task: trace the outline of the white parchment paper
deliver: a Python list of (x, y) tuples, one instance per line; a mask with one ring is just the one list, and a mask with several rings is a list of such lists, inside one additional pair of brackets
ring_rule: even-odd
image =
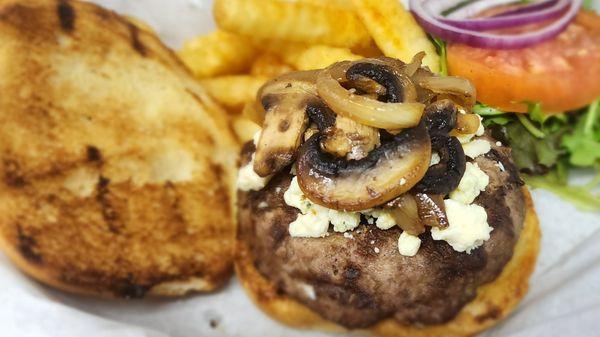
[[(161, 300), (153, 299), (108, 301), (69, 295), (56, 291), (30, 280), (11, 265), (7, 258), (0, 254), (0, 336), (13, 337), (187, 337), (236, 336), (243, 337), (266, 336), (329, 336), (319, 333), (289, 329), (272, 320), (253, 306), (235, 279), (217, 293), (193, 296), (176, 300)], [(545, 191), (533, 191), (536, 207), (540, 217), (543, 231), (542, 248), (536, 271), (530, 282), (530, 292), (513, 315), (499, 326), (483, 334), (488, 337), (527, 337), (532, 336), (559, 337), (600, 337), (600, 213), (582, 213)], [(178, 48), (185, 39), (212, 30), (211, 0), (97, 0), (103, 5), (141, 18), (150, 24), (171, 47)]]

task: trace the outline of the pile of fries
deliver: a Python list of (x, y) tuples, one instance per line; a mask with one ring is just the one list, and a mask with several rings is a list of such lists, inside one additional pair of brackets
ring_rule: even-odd
[(290, 71), (318, 69), (326, 67), (335, 62), (385, 55), (409, 62), (416, 53), (423, 51), (427, 52), (423, 64), (436, 73), (439, 69), (439, 59), (434, 46), (412, 16), (398, 0), (215, 0), (213, 12), (218, 29), (212, 33), (197, 37), (187, 42), (179, 53), (180, 57), (198, 78), (209, 94), (230, 113), (233, 127), (241, 143), (251, 139), (262, 121), (261, 107), (257, 107), (255, 100), (257, 92), (262, 85), (271, 78)]

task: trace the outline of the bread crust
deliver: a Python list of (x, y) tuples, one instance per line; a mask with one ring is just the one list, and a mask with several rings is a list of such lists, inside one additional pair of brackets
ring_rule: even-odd
[(178, 296), (193, 291), (210, 291), (225, 283), (232, 273), (234, 239), (235, 181), (238, 146), (227, 124), (226, 113), (213, 103), (175, 54), (153, 34), (111, 11), (90, 3), (67, 0), (5, 0), (0, 3), (0, 112), (0, 223), (0, 247), (20, 269), (39, 281), (69, 292), (106, 296), (139, 297), (146, 295)]
[[(384, 337), (464, 337), (474, 335), (496, 324), (510, 314), (527, 292), (529, 279), (534, 269), (539, 249), (541, 233), (538, 220), (529, 191), (523, 186), (526, 211), (523, 229), (514, 250), (513, 256), (497, 279), (480, 287), (476, 298), (465, 306), (454, 319), (444, 324), (421, 327), (402, 325), (393, 319), (386, 319), (367, 329), (358, 331), (370, 335)], [(250, 248), (243, 240), (237, 239), (236, 246), (235, 271), (242, 285), (255, 304), (270, 316), (294, 328), (323, 330), (330, 332), (347, 332), (346, 328), (323, 319), (316, 313), (292, 298), (278, 293), (275, 285), (260, 274), (254, 266)]]

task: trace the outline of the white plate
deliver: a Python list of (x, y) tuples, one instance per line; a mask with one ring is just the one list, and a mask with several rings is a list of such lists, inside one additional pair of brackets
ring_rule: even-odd
[[(265, 336), (328, 336), (324, 334), (289, 329), (270, 319), (253, 306), (235, 279), (220, 292), (175, 300), (156, 300), (108, 301), (80, 297), (57, 292), (30, 280), (17, 271), (4, 256), (0, 255), (0, 336), (36, 337), (57, 336), (63, 337), (138, 336), (161, 337), (238, 336), (242, 337)], [(543, 228), (542, 251), (535, 274), (531, 281), (531, 290), (517, 311), (500, 326), (485, 333), (484, 336), (499, 336), (594, 337), (600, 335), (600, 213), (582, 213), (547, 192), (534, 190), (534, 197)], [(150, 23), (170, 46), (179, 47), (184, 39), (212, 30), (214, 25), (210, 12), (211, 1), (157, 0), (98, 0), (103, 4), (120, 12), (135, 15)], [(212, 329), (210, 321), (218, 325)]]

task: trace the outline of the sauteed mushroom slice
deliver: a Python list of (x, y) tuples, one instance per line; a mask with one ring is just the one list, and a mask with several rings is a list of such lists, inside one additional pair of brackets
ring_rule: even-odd
[(315, 134), (301, 146), (298, 156), (297, 167), (297, 174), (300, 187), (310, 200), (316, 203), (332, 209), (351, 211), (357, 211), (367, 209), (384, 203), (411, 189), (424, 175), (427, 169), (431, 152), (431, 142), (425, 126), (422, 122), (416, 127), (404, 130), (397, 135), (389, 142), (370, 152), (365, 158), (358, 160), (347, 160), (336, 157), (321, 150), (319, 144), (322, 134)]
[[(349, 118), (361, 124), (377, 128), (394, 130), (408, 128), (418, 125), (423, 113), (424, 105), (416, 102), (408, 102), (394, 103), (384, 102), (364, 96), (358, 95), (353, 91), (343, 87), (340, 83), (346, 80), (346, 72), (353, 64), (346, 61), (334, 64), (320, 73), (317, 79), (317, 88), (319, 95), (328, 106), (339, 115)], [(374, 60), (374, 64), (381, 64), (383, 61)]]
[(442, 195), (433, 195), (421, 193), (416, 193), (414, 196), (416, 201), (418, 214), (420, 219), (423, 224), (430, 227), (445, 228), (449, 226)]
[(466, 164), (466, 160), (465, 155), (459, 140), (455, 137), (451, 137), (444, 134), (434, 134), (431, 134), (431, 141), (432, 149), (438, 152), (441, 159), (439, 163), (430, 167), (421, 181), (415, 186), (414, 191), (424, 193), (446, 195), (456, 188), (465, 172)]
[(371, 79), (361, 76), (351, 81), (347, 81), (340, 83), (345, 89), (350, 90), (354, 89), (355, 93), (359, 95), (368, 97), (373, 99), (377, 99), (382, 96), (386, 95), (387, 91), (385, 87)]
[(368, 78), (378, 83), (386, 89), (386, 93), (378, 97), (379, 101), (391, 103), (410, 102), (415, 102), (417, 97), (415, 86), (407, 75), (394, 70), (393, 68), (387, 65), (378, 63), (373, 63), (367, 61), (355, 63), (349, 67), (346, 73), (346, 78), (351, 81), (359, 80), (362, 76)]
[(253, 169), (258, 175), (263, 177), (271, 175), (292, 163), (302, 140), (303, 134), (308, 124), (308, 119), (305, 109), (311, 101), (317, 100), (315, 83), (317, 72), (311, 71), (283, 75), (270, 81), (261, 88), (258, 95), (258, 99), (265, 111), (263, 130), (258, 141)]
[(437, 133), (448, 134), (456, 126), (457, 120), (457, 109), (455, 103), (448, 99), (437, 101), (427, 106), (425, 109), (423, 118), (430, 134)]
[(348, 118), (337, 115), (332, 111), (323, 103), (319, 101), (309, 105), (307, 109), (308, 116), (318, 127), (322, 134), (321, 143), (321, 148), (325, 151), (339, 157), (345, 157), (348, 159), (362, 159), (380, 144), (379, 133), (377, 129), (360, 124)]
[(310, 120), (315, 123), (320, 131), (323, 131), (334, 126), (338, 116), (326, 105), (322, 101), (318, 100), (313, 100), (307, 106), (306, 111)]
[(480, 125), (480, 119), (478, 115), (471, 113), (464, 114), (462, 113), (458, 113), (457, 116), (455, 129), (457, 133), (464, 134), (472, 134), (476, 133)]

